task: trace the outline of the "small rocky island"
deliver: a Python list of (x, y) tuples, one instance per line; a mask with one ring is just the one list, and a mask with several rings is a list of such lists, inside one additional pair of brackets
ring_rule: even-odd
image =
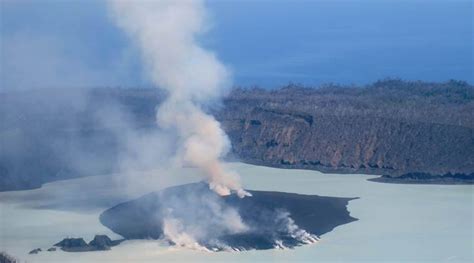
[[(52, 252), (56, 251), (56, 247), (57, 247), (64, 251), (69, 252), (80, 252), (97, 251), (101, 251), (110, 250), (110, 248), (119, 244), (125, 240), (112, 240), (106, 235), (95, 235), (94, 239), (87, 244), (83, 238), (65, 238), (61, 241), (55, 244), (51, 248), (47, 249), (48, 252)], [(29, 252), (29, 254), (37, 254), (43, 250), (40, 248), (36, 248)]]
[(116, 233), (127, 239), (162, 239), (168, 241), (173, 245), (188, 247), (183, 240), (190, 241), (193, 249), (197, 247), (212, 251), (234, 250), (238, 251), (256, 249), (291, 248), (316, 242), (320, 236), (340, 225), (358, 220), (350, 216), (347, 206), (349, 202), (356, 198), (345, 198), (263, 191), (250, 191), (251, 197), (240, 198), (235, 195), (221, 196), (210, 190), (207, 183), (201, 182), (172, 187), (156, 192), (148, 194), (138, 199), (120, 204), (102, 213), (100, 219), (102, 223)]
[(110, 248), (119, 244), (124, 240), (112, 240), (106, 235), (96, 235), (93, 240), (88, 243), (85, 242), (83, 238), (66, 238), (59, 242), (53, 245), (59, 247), (64, 251), (71, 252), (99, 251), (110, 250)]

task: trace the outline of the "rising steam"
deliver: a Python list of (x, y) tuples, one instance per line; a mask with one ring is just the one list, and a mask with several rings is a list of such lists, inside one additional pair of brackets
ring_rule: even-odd
[[(268, 243), (275, 247), (284, 248), (288, 245), (307, 244), (316, 242), (318, 237), (299, 228), (287, 213), (268, 209), (263, 207), (246, 216), (246, 223), (237, 205), (229, 205), (236, 200), (245, 201), (249, 199), (226, 199), (219, 196), (235, 193), (241, 198), (251, 194), (242, 189), (237, 174), (226, 169), (220, 161), (230, 148), (230, 142), (217, 120), (203, 111), (203, 106), (220, 98), (225, 88), (229, 86), (230, 75), (226, 68), (219, 62), (214, 54), (204, 49), (198, 44), (197, 37), (205, 31), (207, 25), (203, 2), (188, 0), (168, 0), (148, 2), (139, 2), (112, 0), (110, 4), (115, 20), (139, 46), (153, 82), (159, 87), (167, 90), (168, 96), (157, 111), (157, 121), (160, 126), (177, 134), (180, 142), (177, 151), (177, 159), (183, 164), (190, 164), (202, 170), (207, 177), (208, 184), (197, 184), (178, 187), (174, 190), (164, 191), (160, 196), (156, 219), (161, 222), (162, 233), (163, 237), (178, 246), (207, 251), (232, 250), (244, 250), (249, 239), (256, 238), (257, 242)], [(227, 244), (240, 239), (243, 243), (233, 248)]]
[(150, 76), (154, 83), (168, 92), (168, 98), (160, 107), (157, 113), (157, 121), (161, 128), (176, 131), (181, 143), (178, 147), (177, 155), (178, 161), (195, 166), (202, 170), (207, 176), (210, 188), (220, 195), (228, 195), (235, 191), (240, 198), (249, 195), (241, 186), (237, 174), (226, 169), (219, 160), (229, 151), (230, 143), (225, 133), (215, 119), (202, 110), (202, 106), (208, 103), (220, 98), (225, 88), (229, 86), (230, 75), (226, 68), (220, 63), (214, 54), (204, 49), (198, 44), (197, 37), (207, 29), (206, 16), (203, 2), (198, 0), (175, 1), (171, 0), (134, 2), (128, 1), (113, 0), (109, 2), (115, 21), (135, 42), (140, 48)]

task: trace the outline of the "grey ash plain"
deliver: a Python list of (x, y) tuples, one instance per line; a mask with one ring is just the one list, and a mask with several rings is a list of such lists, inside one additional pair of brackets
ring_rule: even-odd
[[(117, 205), (103, 212), (100, 217), (101, 223), (126, 239), (156, 239), (163, 238), (163, 224), (167, 211), (173, 211), (174, 217), (182, 221), (184, 225), (189, 224), (200, 225), (196, 221), (205, 220), (211, 209), (215, 209), (215, 206), (235, 209), (242, 219), (243, 223), (249, 227), (247, 231), (236, 233), (228, 233), (220, 231), (212, 236), (195, 240), (201, 245), (212, 251), (221, 251), (223, 247), (230, 248), (234, 250), (271, 249), (278, 247), (291, 248), (309, 243), (288, 229), (288, 223), (295, 224), (301, 229), (312, 235), (319, 237), (340, 225), (350, 223), (358, 219), (351, 217), (347, 207), (348, 203), (355, 198), (345, 198), (263, 191), (248, 191), (253, 195), (250, 197), (240, 198), (235, 195), (221, 197), (212, 191), (205, 182), (196, 183), (171, 187), (158, 192), (151, 193), (137, 199)], [(190, 212), (194, 216), (190, 219), (185, 218)], [(282, 213), (289, 216), (281, 217)], [(209, 200), (213, 205), (208, 205)]]

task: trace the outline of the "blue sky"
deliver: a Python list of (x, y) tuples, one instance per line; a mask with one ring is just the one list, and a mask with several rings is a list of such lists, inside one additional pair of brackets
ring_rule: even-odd
[[(272, 87), (292, 82), (314, 85), (330, 82), (364, 84), (386, 77), (398, 77), (411, 80), (444, 81), (452, 78), (473, 82), (473, 1), (399, 1), (395, 0), (321, 1), (214, 1), (206, 2), (214, 26), (202, 39), (202, 44), (216, 52), (221, 60), (232, 70), (235, 85), (257, 85)], [(58, 86), (78, 87), (93, 86), (145, 86), (150, 84), (141, 68), (138, 52), (122, 32), (114, 26), (103, 1), (5, 1), (1, 2), (0, 34), (1, 38), (0, 57), (1, 74), (0, 89)]]

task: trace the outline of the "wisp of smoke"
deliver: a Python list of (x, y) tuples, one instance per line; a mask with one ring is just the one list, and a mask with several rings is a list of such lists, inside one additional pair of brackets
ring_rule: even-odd
[(191, 0), (177, 1), (169, 0), (136, 2), (130, 1), (110, 0), (109, 5), (113, 13), (114, 20), (135, 42), (139, 47), (152, 80), (158, 87), (165, 89), (168, 93), (168, 98), (159, 108), (157, 114), (157, 122), (161, 128), (175, 131), (180, 141), (177, 152), (177, 160), (181, 163), (190, 164), (204, 171), (207, 176), (210, 188), (220, 195), (228, 195), (235, 191), (240, 198), (250, 194), (241, 188), (238, 175), (232, 171), (228, 171), (222, 164), (220, 160), (230, 149), (230, 141), (217, 120), (203, 111), (202, 106), (218, 99), (229, 84), (230, 75), (227, 69), (218, 60), (214, 54), (204, 49), (198, 44), (197, 37), (205, 31), (207, 27), (206, 15), (203, 1)]

